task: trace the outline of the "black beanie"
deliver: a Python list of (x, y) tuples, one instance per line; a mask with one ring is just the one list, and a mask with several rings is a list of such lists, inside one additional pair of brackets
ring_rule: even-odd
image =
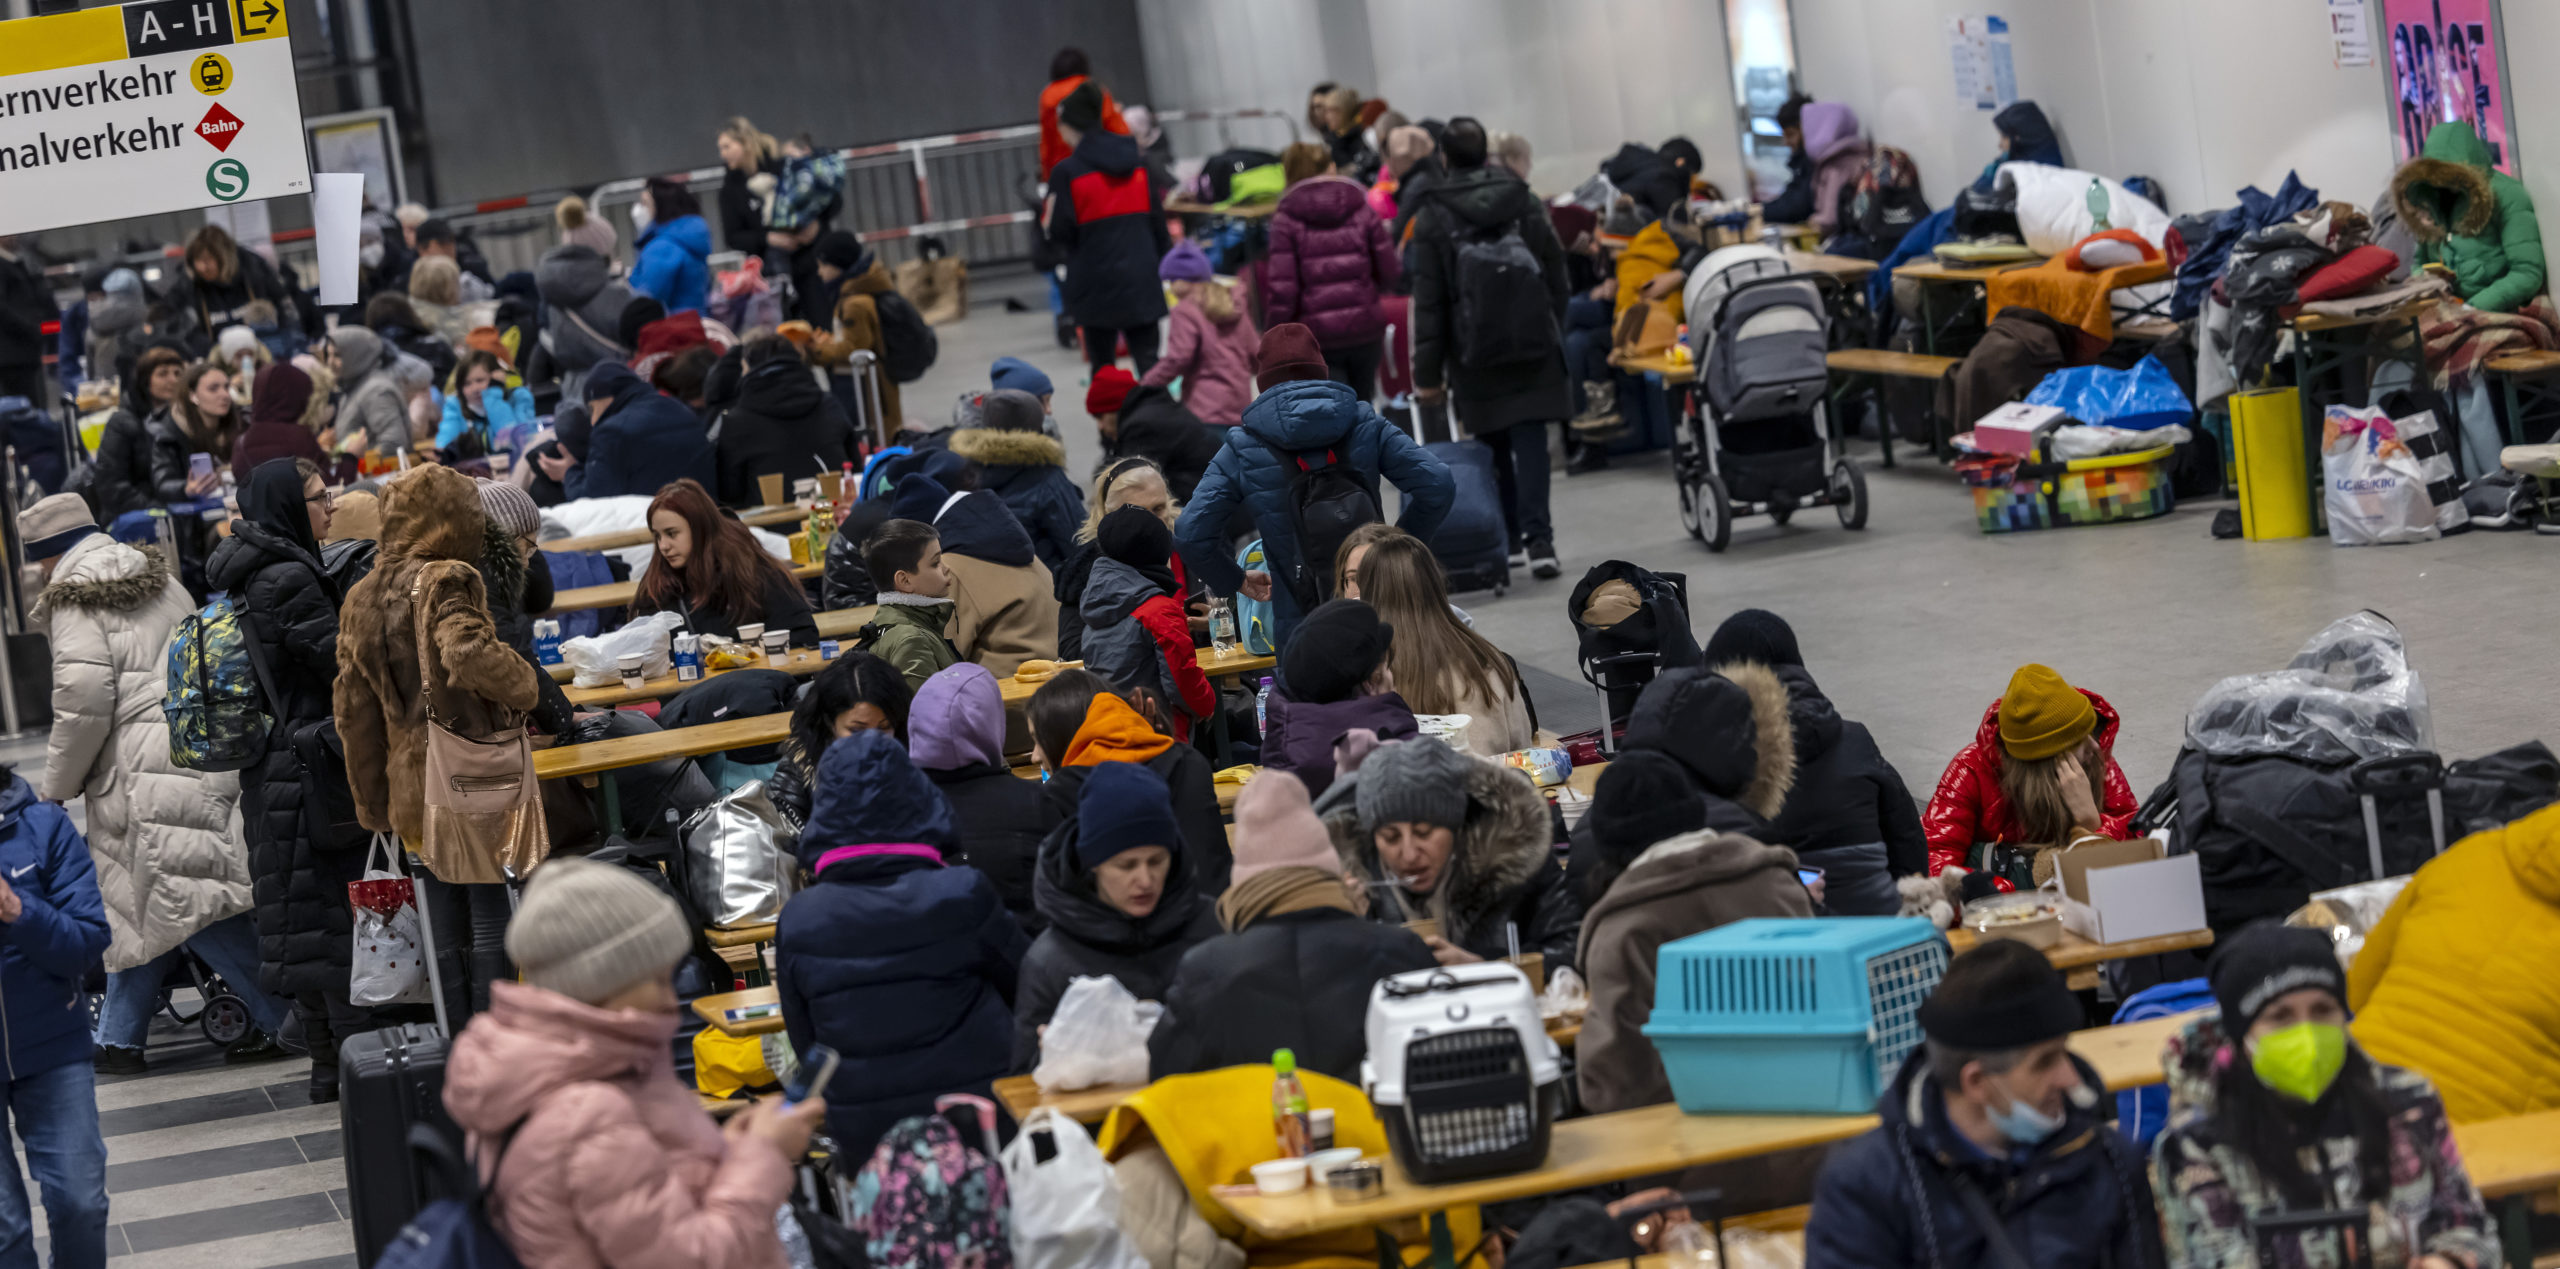
[(1172, 548), (1172, 532), (1155, 513), (1139, 506), (1125, 505), (1103, 516), (1096, 530), (1096, 542), (1104, 556), (1139, 569), (1167, 567)]
[(2250, 925), (2218, 945), (2208, 964), (2210, 988), (2221, 1009), (2224, 1034), (2235, 1041), (2246, 1033), (2258, 1015), (2275, 999), (2299, 988), (2317, 988), (2331, 992), (2344, 1007), (2347, 1000), (2347, 984), (2329, 936), (2317, 930), (2284, 926), (2270, 920)]
[(648, 325), (664, 318), (667, 314), (663, 303), (653, 297), (641, 295), (628, 302), (618, 318), (617, 338), (624, 348), (636, 348), (642, 331)]
[(855, 234), (842, 230), (830, 230), (819, 237), (813, 244), (817, 262), (853, 273), (864, 254), (864, 247)]
[(1926, 1037), (1942, 1045), (1974, 1052), (1997, 1053), (2026, 1048), (2071, 1033), (2085, 1024), (2084, 1013), (2061, 973), (2041, 951), (2014, 939), (1989, 939), (1954, 959), (1916, 1015)]
[(1669, 756), (1650, 750), (1627, 750), (1603, 769), (1586, 815), (1595, 845), (1606, 860), (1624, 868), (1657, 842), (1706, 827), (1710, 807), (1685, 768)]
[(1321, 605), (1300, 622), (1280, 656), (1286, 691), (1291, 700), (1309, 703), (1333, 703), (1353, 697), (1385, 658), (1392, 641), (1392, 626), (1380, 620), (1372, 607), (1356, 599), (1336, 599)]
[(1713, 634), (1704, 651), (1704, 664), (1711, 667), (1742, 661), (1756, 662), (1768, 666), (1791, 666), (1801, 668), (1803, 664), (1795, 634), (1787, 622), (1775, 613), (1755, 608), (1738, 611), (1726, 619)]
[(1094, 81), (1088, 79), (1070, 92), (1060, 103), (1057, 109), (1057, 121), (1082, 133), (1094, 132), (1101, 128), (1104, 97), (1101, 89)]

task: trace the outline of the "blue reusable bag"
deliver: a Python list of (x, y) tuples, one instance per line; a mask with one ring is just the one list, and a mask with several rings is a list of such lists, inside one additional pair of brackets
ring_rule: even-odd
[(2076, 422), (2133, 430), (2147, 430), (2174, 424), (2187, 424), (2194, 416), (2193, 406), (2165, 367), (2148, 355), (2129, 370), (2114, 370), (2096, 366), (2071, 367), (2050, 373), (2024, 398), (2028, 405), (2055, 405)]

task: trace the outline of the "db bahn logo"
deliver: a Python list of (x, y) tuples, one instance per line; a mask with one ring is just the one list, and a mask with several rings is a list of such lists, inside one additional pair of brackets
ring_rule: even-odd
[(250, 187), (250, 174), (244, 163), (236, 159), (224, 158), (218, 160), (206, 170), (205, 183), (210, 194), (222, 202), (238, 201)]
[(238, 135), (243, 125), (241, 120), (217, 102), (209, 110), (194, 130), (219, 151), (226, 151)]

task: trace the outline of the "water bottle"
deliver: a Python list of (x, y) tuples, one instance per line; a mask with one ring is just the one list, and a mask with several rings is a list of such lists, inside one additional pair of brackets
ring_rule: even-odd
[(1237, 622), (1232, 598), (1214, 596), (1212, 600), (1211, 631), (1213, 650), (1221, 657), (1233, 655), (1237, 649)]
[(534, 639), (538, 661), (545, 666), (560, 664), (563, 659), (560, 649), (562, 641), (562, 625), (557, 619), (541, 619), (534, 622)]
[(2091, 214), (2093, 223), (2092, 233), (2108, 232), (2111, 228), (2109, 213), (2111, 209), (2111, 197), (2100, 179), (2093, 177), (2086, 193), (2085, 203)]
[(1263, 676), (1260, 681), (1256, 701), (1256, 714), (1257, 736), (1267, 735), (1267, 715), (1268, 703), (1273, 686), (1272, 676)]

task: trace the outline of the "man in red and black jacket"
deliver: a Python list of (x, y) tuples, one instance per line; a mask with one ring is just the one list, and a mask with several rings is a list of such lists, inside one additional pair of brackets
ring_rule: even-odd
[(1089, 79), (1061, 100), (1056, 117), (1073, 151), (1051, 170), (1042, 216), (1045, 237), (1067, 264), (1063, 293), (1066, 314), (1082, 329), (1088, 363), (1097, 368), (1114, 363), (1116, 343), (1125, 337), (1138, 374), (1143, 375), (1157, 360), (1158, 324), (1168, 313), (1156, 269), (1172, 245), (1162, 204), (1170, 180), (1159, 168), (1143, 163), (1136, 142), (1125, 133), (1105, 130), (1103, 111), (1108, 99), (1100, 86)]

